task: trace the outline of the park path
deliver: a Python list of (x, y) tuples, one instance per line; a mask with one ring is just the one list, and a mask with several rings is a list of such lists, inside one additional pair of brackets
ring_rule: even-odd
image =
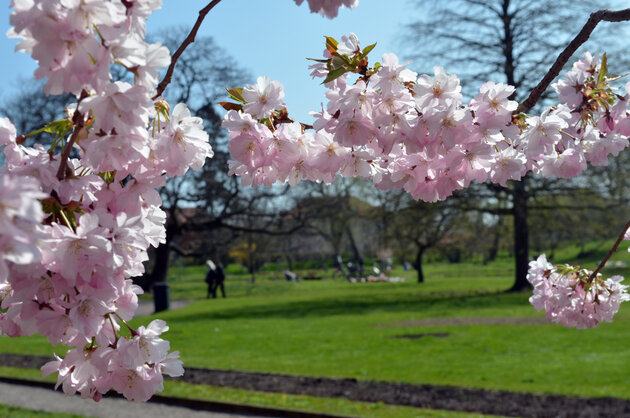
[(70, 413), (84, 416), (95, 417), (139, 418), (146, 417), (157, 418), (161, 417), (176, 418), (229, 418), (252, 417), (253, 415), (241, 415), (215, 412), (197, 411), (188, 408), (178, 407), (154, 403), (142, 403), (130, 402), (121, 398), (104, 398), (98, 403), (88, 399), (83, 399), (78, 396), (66, 396), (62, 391), (53, 391), (49, 389), (12, 384), (0, 382), (0, 403), (35, 410), (60, 413)]

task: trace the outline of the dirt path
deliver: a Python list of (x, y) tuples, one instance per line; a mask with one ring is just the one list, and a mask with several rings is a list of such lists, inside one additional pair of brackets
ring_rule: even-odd
[(380, 324), (374, 325), (378, 327), (398, 327), (421, 326), (446, 326), (469, 325), (536, 325), (547, 324), (551, 323), (544, 317), (454, 317), (452, 318), (436, 318), (414, 319), (402, 321)]
[[(188, 383), (204, 384), (267, 392), (274, 392), (334, 398), (343, 398), (356, 401), (375, 402), (382, 402), (387, 404), (508, 416), (545, 417), (630, 417), (630, 400), (614, 398), (585, 398), (557, 395), (546, 395), (445, 386), (369, 381), (263, 373), (208, 369), (186, 368), (186, 372), (181, 380)], [(41, 357), (0, 354), (0, 364), (17, 367), (37, 368), (49, 359)]]

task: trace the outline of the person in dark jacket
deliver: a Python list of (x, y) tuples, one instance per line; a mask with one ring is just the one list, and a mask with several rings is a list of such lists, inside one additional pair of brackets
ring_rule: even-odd
[(221, 292), (223, 298), (226, 298), (225, 287), (224, 288), (225, 275), (224, 270), (221, 263), (216, 264), (215, 275), (214, 287), (212, 292), (213, 298), (216, 298), (216, 294), (217, 288), (221, 287), (220, 288)]
[(216, 299), (216, 287), (215, 287), (217, 280), (217, 267), (212, 260), (208, 259), (206, 262), (207, 269), (206, 273), (205, 280), (208, 286), (207, 298), (210, 298), (210, 294)]

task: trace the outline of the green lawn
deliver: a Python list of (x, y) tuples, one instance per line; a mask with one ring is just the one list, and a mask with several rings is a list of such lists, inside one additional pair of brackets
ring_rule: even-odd
[[(253, 285), (245, 275), (229, 275), (226, 281), (227, 299), (206, 300), (203, 266), (171, 270), (171, 298), (194, 299), (188, 307), (155, 316), (165, 319), (171, 328), (166, 336), (188, 366), (419, 383), (440, 384), (495, 389), (588, 396), (612, 396), (630, 399), (630, 308), (623, 305), (613, 324), (601, 324), (597, 329), (580, 331), (549, 324), (524, 324), (522, 318), (543, 317), (526, 302), (530, 294), (510, 294), (502, 292), (512, 283), (512, 260), (505, 258), (486, 266), (471, 264), (430, 264), (425, 267), (426, 282), (420, 285), (414, 282), (413, 272), (393, 271), (407, 279), (404, 283), (348, 283), (340, 279), (289, 283), (283, 280), (272, 280), (274, 273), (259, 276)], [(338, 402), (348, 402), (343, 413), (365, 416), (426, 416), (427, 412), (408, 408), (411, 414), (389, 411), (378, 405), (335, 400), (317, 400), (301, 397), (192, 386), (180, 383), (168, 383), (167, 394), (282, 406), (332, 412), (338, 411)], [(514, 323), (502, 325), (395, 325), (402, 321), (421, 319), (462, 318), (513, 318)], [(50, 347), (39, 337), (12, 339), (2, 337), (0, 341), (0, 351), (17, 353), (50, 354)], [(395, 338), (402, 334), (447, 333), (445, 338), (429, 336), (416, 339)], [(574, 260), (569, 250), (556, 253), (556, 259)], [(151, 317), (134, 320), (135, 325), (148, 323)], [(630, 259), (624, 249), (620, 251), (619, 259)]]
[[(174, 348), (180, 350), (186, 363), (194, 366), (366, 379), (428, 383), (591, 396), (614, 396), (630, 398), (629, 370), (630, 310), (623, 308), (614, 324), (603, 324), (596, 330), (579, 331), (552, 325), (497, 325), (382, 327), (377, 325), (413, 319), (455, 317), (522, 317), (543, 316), (528, 305), (526, 294), (506, 294), (498, 292), (510, 285), (510, 279), (503, 277), (470, 277), (452, 278), (429, 279), (422, 287), (410, 281), (402, 284), (349, 284), (344, 282), (278, 283), (282, 290), (275, 295), (255, 295), (222, 300), (198, 300), (185, 309), (160, 315), (171, 325), (170, 339)], [(426, 337), (412, 340), (392, 338), (403, 334), (434, 333), (449, 333), (447, 338)]]
[(33, 417), (42, 418), (44, 417), (49, 418), (78, 418), (82, 416), (74, 414), (58, 413), (50, 413), (42, 411), (35, 410), (31, 410), (24, 408), (1, 404), (0, 405), (0, 417), (25, 418), (29, 418)]

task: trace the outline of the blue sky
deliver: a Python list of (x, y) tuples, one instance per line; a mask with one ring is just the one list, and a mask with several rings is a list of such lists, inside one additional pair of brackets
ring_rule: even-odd
[[(285, 98), (290, 114), (295, 118), (307, 122), (313, 120), (307, 112), (321, 108), (320, 103), (324, 101), (324, 89), (317, 80), (312, 80), (308, 74), (306, 57), (320, 58), (323, 50), (323, 35), (338, 37), (351, 31), (357, 34), (363, 46), (378, 42), (378, 47), (370, 53), (371, 61), (380, 60), (381, 55), (386, 52), (402, 53), (400, 40), (404, 33), (403, 26), (418, 13), (411, 0), (360, 0), (359, 6), (352, 10), (342, 9), (337, 19), (330, 20), (309, 12), (306, 3), (298, 8), (292, 0), (223, 0), (207, 16), (200, 30), (201, 35), (211, 36), (236, 59), (239, 64), (250, 72), (252, 76), (267, 75), (273, 80), (280, 80), (285, 85)], [(0, 35), (0, 100), (16, 92), (22, 80), (32, 78), (35, 64), (28, 55), (13, 52), (16, 41)], [(175, 25), (192, 26), (197, 17), (198, 10), (207, 5), (207, 0), (163, 0), (163, 8), (152, 15), (148, 22), (148, 29), (159, 41), (159, 32)], [(0, 10), (0, 31), (5, 34), (9, 27), (9, 8)]]

